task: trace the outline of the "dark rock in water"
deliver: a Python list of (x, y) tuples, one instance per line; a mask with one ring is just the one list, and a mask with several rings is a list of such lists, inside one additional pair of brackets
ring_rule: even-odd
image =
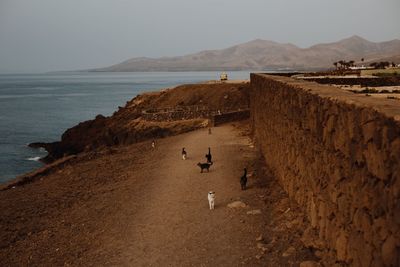
[(61, 142), (46, 143), (42, 142), (36, 142), (34, 143), (30, 143), (28, 146), (32, 148), (44, 148), (48, 153), (49, 154), (45, 157), (40, 159), (40, 161), (47, 164), (52, 162), (57, 159), (63, 157), (61, 156), (65, 154), (60, 151), (59, 145)]
[(29, 147), (34, 148), (45, 148), (47, 143), (39, 142), (36, 142), (28, 144)]

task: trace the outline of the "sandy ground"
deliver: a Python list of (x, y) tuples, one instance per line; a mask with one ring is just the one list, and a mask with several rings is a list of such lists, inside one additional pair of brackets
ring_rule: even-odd
[[(202, 266), (298, 266), (301, 261), (316, 259), (312, 252), (301, 245), (300, 238), (307, 224), (299, 208), (291, 202), (259, 159), (250, 139), (231, 125), (213, 128), (211, 136), (206, 129), (158, 140), (156, 149), (152, 149), (149, 142), (84, 155), (68, 165), (29, 184), (0, 192), (0, 266), (8, 266)], [(214, 163), (209, 172), (201, 173), (196, 165), (198, 161), (205, 162), (207, 147), (211, 147)], [(239, 180), (245, 166), (250, 170), (249, 187), (246, 191), (240, 190)], [(211, 190), (216, 192), (215, 210), (208, 210), (207, 192)], [(242, 208), (227, 208), (228, 204), (239, 199), (248, 206)], [(182, 160), (180, 152), (183, 146), (188, 153), (188, 160)]]

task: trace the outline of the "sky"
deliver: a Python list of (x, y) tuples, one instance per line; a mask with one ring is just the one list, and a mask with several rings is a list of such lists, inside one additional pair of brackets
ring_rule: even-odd
[(183, 55), (210, 49), (221, 49), (256, 39), (262, 39), (294, 44), (300, 47), (306, 47), (319, 43), (333, 42), (356, 35), (375, 42), (400, 39), (400, 0), (156, 0), (0, 0), (0, 73), (32, 73), (63, 70), (75, 70), (109, 66), (134, 57), (155, 57)]

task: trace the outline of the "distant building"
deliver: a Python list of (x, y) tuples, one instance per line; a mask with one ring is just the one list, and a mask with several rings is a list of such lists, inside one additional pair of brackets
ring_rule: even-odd
[(221, 72), (220, 79), (222, 81), (227, 81), (228, 80), (228, 76), (227, 73), (223, 72), (222, 74)]
[(369, 69), (373, 69), (373, 67), (368, 67), (363, 65), (361, 66), (354, 66), (348, 67), (352, 70), (360, 70)]

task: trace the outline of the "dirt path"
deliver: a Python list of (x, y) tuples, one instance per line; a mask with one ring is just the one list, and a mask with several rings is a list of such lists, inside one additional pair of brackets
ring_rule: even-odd
[[(218, 265), (233, 266), (243, 261), (246, 255), (246, 251), (260, 233), (257, 228), (244, 227), (236, 213), (228, 208), (227, 204), (240, 198), (245, 193), (240, 190), (239, 179), (247, 157), (252, 156), (248, 138), (235, 136), (230, 126), (214, 128), (211, 136), (204, 130), (184, 135), (174, 142), (162, 143), (158, 147), (154, 157), (159, 163), (153, 174), (154, 189), (149, 194), (145, 193), (141, 209), (130, 226), (129, 234), (131, 238), (122, 257), (127, 265), (148, 265), (161, 266), (168, 262), (175, 266), (180, 265), (184, 266)], [(205, 163), (205, 155), (210, 145), (214, 163), (209, 172), (201, 173), (196, 163), (200, 161)], [(208, 208), (207, 193), (211, 190), (216, 192), (216, 208), (212, 212)], [(180, 160), (181, 147), (185, 147), (188, 154), (188, 160)], [(261, 218), (253, 218), (260, 222)]]
[[(0, 193), (1, 226), (0, 261), (2, 266), (24, 265), (141, 266), (295, 266), (303, 260), (313, 258), (312, 254), (299, 243), (303, 227), (303, 216), (288, 200), (282, 190), (257, 162), (255, 149), (251, 145), (250, 139), (229, 125), (214, 128), (211, 135), (204, 129), (177, 136), (158, 140), (156, 150), (151, 149), (149, 143), (139, 144), (86, 156), (85, 160), (81, 160), (44, 177), (34, 183)], [(196, 164), (203, 161), (210, 146), (214, 163), (209, 172), (201, 173)], [(245, 166), (254, 174), (249, 180), (249, 188), (245, 191), (240, 190), (239, 179)], [(207, 192), (211, 190), (216, 192), (215, 211), (208, 210)], [(247, 204), (246, 208), (231, 209), (226, 206), (237, 199)], [(183, 146), (188, 153), (188, 160), (182, 160), (180, 152)], [(246, 214), (253, 210), (259, 210), (261, 214)]]

